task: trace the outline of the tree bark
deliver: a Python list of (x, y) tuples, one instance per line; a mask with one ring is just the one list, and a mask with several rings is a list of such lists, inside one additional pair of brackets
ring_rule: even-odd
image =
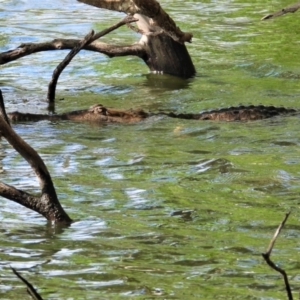
[(186, 48), (185, 45), (174, 41), (172, 38), (164, 33), (157, 35), (152, 35), (148, 36), (148, 41), (145, 45), (146, 50), (147, 54), (144, 58), (144, 60), (147, 65), (152, 72), (164, 73), (181, 77), (188, 78), (194, 76), (196, 72), (194, 66)]

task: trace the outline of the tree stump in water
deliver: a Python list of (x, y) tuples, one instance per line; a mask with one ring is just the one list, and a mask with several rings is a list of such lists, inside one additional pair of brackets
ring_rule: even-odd
[(117, 0), (113, 1), (107, 0), (80, 0), (78, 1), (101, 8), (118, 11), (133, 15), (137, 20), (138, 18), (136, 31), (142, 34), (139, 44), (143, 46), (145, 53), (142, 58), (152, 72), (164, 73), (181, 77), (188, 78), (194, 76), (196, 71), (191, 58), (184, 43), (191, 42), (192, 34), (182, 32), (179, 28), (166, 12), (162, 9), (159, 3), (155, 0)]
[(153, 36), (149, 36), (145, 47), (147, 55), (144, 60), (147, 65), (152, 72), (164, 73), (181, 77), (185, 78), (189, 78), (195, 75), (196, 72), (193, 64), (189, 54), (184, 44), (176, 42), (166, 34), (163, 33), (158, 35)]
[[(142, 35), (141, 39), (137, 42), (131, 45), (126, 45), (122, 46), (103, 43), (92, 39), (94, 41), (81, 47), (83, 49), (102, 53), (110, 57), (131, 55), (141, 57), (153, 73), (163, 73), (185, 78), (189, 78), (194, 76), (196, 71), (191, 58), (185, 45), (185, 42), (191, 42), (192, 38), (192, 34), (187, 32), (182, 32), (176, 24), (170, 17), (161, 7), (159, 3), (155, 0), (78, 0), (78, 1), (101, 8), (123, 12), (137, 19), (137, 28), (129, 25), (130, 28)], [(16, 49), (0, 53), (0, 65), (4, 64), (34, 53), (43, 51), (71, 49), (78, 46), (81, 40), (71, 39), (56, 39), (52, 41), (40, 43), (28, 43), (22, 44)], [(121, 22), (105, 30), (104, 34), (94, 35), (99, 37), (119, 27)], [(122, 23), (123, 25), (133, 21), (127, 21)]]

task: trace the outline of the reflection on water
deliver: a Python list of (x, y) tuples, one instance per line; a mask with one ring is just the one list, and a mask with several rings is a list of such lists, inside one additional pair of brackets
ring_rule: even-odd
[(159, 87), (160, 91), (165, 90), (172, 90), (170, 91), (178, 90), (187, 89), (192, 81), (192, 79), (185, 79), (165, 74), (164, 75), (152, 74), (151, 73), (146, 75), (147, 81), (146, 79), (143, 83), (144, 86), (149, 87), (151, 90)]
[[(281, 278), (263, 263), (260, 253), (264, 251), (275, 229), (288, 209), (292, 214), (277, 243), (275, 256), (291, 277), (291, 284), (297, 290), (299, 217), (299, 116), (290, 116), (248, 123), (222, 123), (169, 119), (165, 117), (154, 117), (138, 124), (124, 125), (113, 124), (98, 126), (87, 124), (42, 121), (37, 123), (15, 124), (14, 129), (40, 153), (51, 173), (61, 202), (75, 222), (66, 228), (48, 223), (39, 215), (10, 201), (0, 198), (1, 212), (0, 241), (1, 299), (24, 299), (25, 288), (13, 275), (9, 266), (15, 267), (38, 288), (45, 299), (154, 299), (211, 299), (220, 298), (283, 299), (285, 295)], [(189, 81), (165, 75), (149, 74), (143, 62), (135, 58), (108, 58), (98, 54), (81, 52), (61, 75), (58, 86), (57, 112), (86, 108), (95, 103), (124, 108), (139, 107), (153, 111), (197, 112), (212, 108), (241, 104), (268, 104), (298, 107), (298, 46), (295, 28), (297, 20), (292, 17), (272, 22), (258, 22), (259, 18), (274, 8), (272, 4), (247, 1), (189, 2), (162, 0), (161, 4), (177, 21), (182, 30), (194, 32), (193, 44), (187, 45), (199, 74)], [(69, 0), (47, 2), (14, 0), (0, 2), (0, 51), (16, 48), (20, 43), (45, 41), (60, 37), (80, 38), (92, 28), (100, 30), (119, 20), (121, 14), (104, 11)], [(47, 112), (46, 94), (48, 82), (54, 69), (68, 52), (46, 52), (32, 55), (0, 67), (0, 82), (8, 111)], [(26, 162), (6, 143), (2, 141), (0, 152), (0, 179), (31, 193), (39, 193), (38, 182)], [(129, 44), (137, 40), (138, 36), (123, 27), (103, 39), (107, 42)]]

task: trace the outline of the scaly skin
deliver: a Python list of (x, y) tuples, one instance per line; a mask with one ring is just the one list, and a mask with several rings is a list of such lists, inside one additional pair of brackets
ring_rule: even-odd
[(257, 106), (252, 105), (246, 106), (241, 105), (241, 106), (225, 108), (208, 111), (202, 113), (196, 114), (177, 114), (169, 113), (169, 117), (189, 119), (204, 120), (230, 121), (250, 121), (264, 119), (269, 118), (280, 115), (292, 114), (297, 112), (297, 110), (282, 107), (266, 106), (261, 105)]
[(107, 108), (100, 104), (92, 105), (88, 110), (79, 110), (61, 114), (53, 115), (38, 114), (22, 113), (16, 112), (8, 113), (8, 117), (10, 120), (18, 122), (23, 121), (32, 121), (49, 120), (53, 121), (62, 120), (83, 121), (90, 122), (111, 123), (109, 122), (122, 123), (131, 123), (138, 122), (150, 116), (145, 112), (141, 110), (119, 110)]
[(183, 114), (167, 113), (163, 112), (154, 114), (152, 113), (148, 113), (140, 109), (123, 110), (117, 109), (107, 108), (100, 104), (96, 104), (85, 110), (74, 111), (66, 113), (54, 115), (34, 114), (14, 112), (8, 114), (9, 119), (13, 121), (31, 121), (50, 120), (54, 121), (61, 120), (84, 121), (90, 122), (111, 123), (134, 123), (145, 119), (153, 115), (165, 115), (174, 118), (200, 120), (234, 121), (250, 121), (269, 118), (280, 115), (292, 114), (297, 112), (297, 110), (282, 107), (266, 106), (261, 105), (257, 106), (249, 105), (251, 106), (241, 106), (218, 109), (195, 114), (191, 113), (181, 113)]

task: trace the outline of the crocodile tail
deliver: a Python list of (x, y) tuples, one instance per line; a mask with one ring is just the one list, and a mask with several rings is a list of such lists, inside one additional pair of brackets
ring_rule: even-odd
[(7, 114), (9, 119), (14, 122), (18, 122), (31, 121), (36, 122), (34, 121), (47, 120), (54, 120), (55, 118), (55, 116), (43, 114), (38, 114), (22, 113), (15, 111), (16, 112), (9, 113)]
[(169, 112), (171, 113), (161, 113), (159, 114), (167, 115), (167, 116), (172, 118), (187, 119), (199, 119), (199, 114), (187, 113), (181, 113), (177, 114), (173, 112)]
[(241, 105), (241, 106), (232, 107), (219, 109), (215, 110), (207, 111), (197, 114), (181, 114), (169, 113), (168, 115), (169, 117), (185, 119), (211, 120), (226, 121), (248, 121), (264, 119), (269, 118), (280, 115), (292, 114), (297, 112), (295, 109), (285, 108), (284, 107), (266, 106), (261, 105), (255, 106), (254, 105), (246, 106)]

